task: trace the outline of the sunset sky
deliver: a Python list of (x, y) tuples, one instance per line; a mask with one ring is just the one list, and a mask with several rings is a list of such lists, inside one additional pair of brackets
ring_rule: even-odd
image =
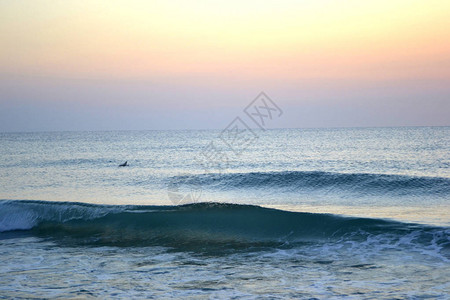
[(135, 0), (83, 1), (44, 1), (0, 0), (0, 131), (157, 129), (224, 128), (260, 91), (264, 91), (286, 112), (274, 127), (313, 127), (450, 125), (450, 1), (397, 1), (331, 1), (325, 0), (305, 1), (139, 1)]

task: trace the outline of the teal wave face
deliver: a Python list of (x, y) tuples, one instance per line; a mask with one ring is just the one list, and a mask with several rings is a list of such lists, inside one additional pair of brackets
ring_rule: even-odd
[(395, 243), (407, 237), (413, 239), (414, 243), (421, 247), (436, 245), (446, 253), (450, 250), (450, 234), (447, 228), (433, 227), (376, 219), (343, 217), (335, 215), (291, 212), (247, 205), (211, 203), (202, 203), (179, 206), (112, 206), (75, 203), (32, 201), (1, 201), (0, 230), (4, 232), (21, 230), (33, 235), (52, 239), (63, 244), (73, 245), (112, 246), (130, 247), (137, 246), (163, 246), (185, 251), (201, 251), (215, 249), (257, 249), (263, 247), (285, 248), (300, 247), (305, 244), (349, 241), (360, 243), (378, 237), (389, 238), (389, 243)]

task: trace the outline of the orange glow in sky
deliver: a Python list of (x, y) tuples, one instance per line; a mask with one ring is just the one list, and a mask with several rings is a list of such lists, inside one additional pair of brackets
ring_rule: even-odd
[(94, 0), (90, 1), (70, 0), (0, 0), (0, 130), (31, 130), (152, 129), (221, 128), (259, 92), (264, 91), (279, 101), (287, 113), (278, 127), (405, 126), (435, 125), (448, 126), (450, 109), (450, 1), (446, 0), (283, 0), (226, 0)]
[(450, 78), (450, 1), (401, 1), (397, 0), (367, 1), (332, 1), (328, 0), (308, 1), (132, 1), (0, 1), (0, 67), (3, 72), (96, 78), (142, 78), (177, 75), (211, 75), (220, 77), (225, 74), (246, 78), (274, 77), (287, 79), (306, 78)]

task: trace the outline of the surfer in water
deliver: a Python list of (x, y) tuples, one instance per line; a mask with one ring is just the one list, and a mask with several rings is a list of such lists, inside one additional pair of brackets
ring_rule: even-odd
[(127, 161), (123, 162), (125, 163), (119, 165), (119, 167), (123, 167), (128, 166)]

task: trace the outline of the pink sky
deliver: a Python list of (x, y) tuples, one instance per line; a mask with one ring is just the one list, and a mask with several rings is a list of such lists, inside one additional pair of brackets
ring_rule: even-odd
[(415, 125), (450, 125), (450, 1), (329, 1), (162, 1), (17, 1), (0, 1), (0, 131), (35, 130), (205, 128), (221, 128), (262, 90), (289, 110), (279, 127), (392, 126)]

